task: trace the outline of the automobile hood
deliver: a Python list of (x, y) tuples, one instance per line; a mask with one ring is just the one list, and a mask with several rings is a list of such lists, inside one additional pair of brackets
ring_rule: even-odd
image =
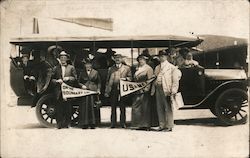
[(205, 74), (209, 79), (218, 80), (224, 80), (241, 79), (247, 79), (247, 76), (245, 70), (239, 69), (205, 69)]

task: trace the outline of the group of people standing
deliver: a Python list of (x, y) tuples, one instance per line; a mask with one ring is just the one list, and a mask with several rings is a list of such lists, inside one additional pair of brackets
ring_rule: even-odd
[[(131, 127), (137, 129), (146, 130), (150, 130), (152, 126), (158, 126), (157, 131), (172, 131), (174, 125), (173, 110), (170, 97), (178, 92), (179, 86), (179, 81), (181, 77), (181, 72), (177, 63), (184, 63), (187, 61), (177, 60), (174, 64), (172, 59), (173, 49), (168, 49), (166, 50), (161, 50), (157, 56), (159, 63), (156, 67), (149, 63), (151, 57), (144, 53), (143, 53), (137, 57), (138, 64), (134, 70), (123, 62), (123, 56), (120, 54), (113, 53), (114, 64), (108, 68), (108, 72), (106, 82), (104, 96), (110, 98), (111, 104), (111, 124), (110, 128), (114, 128), (118, 127), (116, 109), (120, 107), (120, 125), (123, 129), (127, 127), (126, 120), (126, 100), (133, 98), (132, 105), (132, 114)], [(79, 108), (78, 126), (83, 129), (90, 128), (92, 129), (96, 127), (97, 118), (94, 107), (101, 91), (101, 79), (98, 71), (93, 68), (93, 62), (89, 59), (85, 59), (82, 61), (84, 66), (78, 75), (74, 66), (69, 61), (69, 55), (64, 51), (60, 51), (58, 55), (52, 53), (52, 57), (47, 59), (46, 64), (51, 66), (51, 81), (56, 99), (56, 115), (57, 127), (58, 129), (70, 127), (72, 111), (71, 99), (65, 100), (62, 96), (61, 84), (65, 83), (73, 87), (95, 91), (99, 93), (78, 98)], [(128, 96), (121, 97), (120, 92), (120, 79), (124, 79), (135, 82), (143, 82), (153, 78), (156, 78), (153, 82), (142, 89)], [(194, 63), (190, 59), (189, 63)], [(58, 49), (55, 49), (51, 52), (54, 52)]]
[[(59, 64), (57, 64), (54, 70), (52, 77), (52, 82), (54, 86), (54, 90), (56, 98), (56, 114), (57, 128), (59, 129), (63, 128), (67, 128), (71, 125), (72, 105), (72, 99), (65, 100), (62, 96), (61, 83), (65, 83), (70, 86), (95, 91), (100, 95), (101, 84), (101, 80), (99, 75), (97, 71), (92, 68), (92, 64), (90, 60), (83, 60), (84, 66), (85, 71), (81, 71), (78, 77), (74, 66), (68, 63), (69, 55), (63, 50), (59, 55)], [(94, 129), (96, 124), (96, 120), (94, 108), (94, 104), (98, 97), (95, 93), (94, 95), (89, 95), (84, 97), (78, 98), (79, 107), (79, 111), (78, 126), (84, 129), (89, 128)]]
[[(119, 88), (119, 82), (121, 78), (125, 78), (128, 80), (136, 82), (143, 82), (155, 77), (155, 81), (151, 84), (140, 90), (134, 93), (133, 97), (132, 110), (132, 115), (131, 126), (134, 128), (144, 130), (150, 130), (151, 126), (154, 126), (154, 117), (158, 116), (158, 124), (159, 126), (158, 131), (172, 131), (173, 125), (174, 127), (173, 110), (170, 98), (171, 95), (175, 95), (178, 91), (179, 85), (179, 81), (181, 77), (181, 71), (175, 66), (168, 61), (168, 60), (171, 51), (161, 50), (158, 56), (160, 61), (160, 65), (156, 66), (155, 70), (150, 66), (148, 64), (149, 57), (146, 55), (140, 55), (137, 57), (138, 65), (134, 73), (131, 73), (130, 67), (121, 63), (122, 56), (118, 54), (114, 56), (115, 61), (115, 65), (109, 68), (107, 82), (106, 86), (105, 95), (107, 97), (111, 96), (111, 128), (116, 128), (116, 107), (119, 106), (121, 111), (120, 116), (120, 124), (122, 128), (126, 128), (126, 120), (124, 100), (128, 98), (125, 97), (120, 97)], [(152, 112), (154, 103), (156, 105), (157, 113), (155, 116)]]

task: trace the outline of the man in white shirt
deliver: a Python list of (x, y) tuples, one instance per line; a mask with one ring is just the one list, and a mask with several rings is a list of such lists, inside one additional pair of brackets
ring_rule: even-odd
[(171, 95), (175, 95), (178, 91), (179, 86), (179, 82), (181, 75), (180, 69), (179, 71), (177, 67), (176, 67), (167, 61), (169, 53), (164, 50), (159, 52), (159, 58), (161, 63), (155, 68), (155, 72), (154, 72), (157, 77), (156, 81), (154, 83), (152, 88), (151, 95), (155, 94), (156, 98), (156, 104), (159, 122), (159, 126), (158, 131), (172, 131), (173, 125), (174, 127), (173, 110), (170, 98)]
[(57, 116), (56, 115), (57, 127), (59, 129), (64, 128), (68, 128), (69, 125), (71, 120), (71, 107), (72, 109), (70, 102), (66, 100), (63, 100), (62, 96), (61, 85), (63, 82), (73, 87), (77, 78), (75, 67), (67, 63), (69, 55), (66, 52), (62, 51), (59, 55), (60, 63), (62, 64), (59, 64), (56, 66), (54, 75), (52, 77), (52, 83), (54, 83), (55, 87), (55, 94), (57, 102), (56, 108), (56, 112)]

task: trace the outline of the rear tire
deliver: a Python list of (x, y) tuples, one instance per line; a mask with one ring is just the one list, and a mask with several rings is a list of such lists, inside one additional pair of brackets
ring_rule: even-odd
[(248, 97), (247, 92), (241, 89), (235, 88), (231, 88), (233, 89), (224, 90), (226, 91), (222, 92), (216, 101), (215, 106), (215, 111), (216, 115), (222, 123), (226, 124), (227, 125), (232, 125), (243, 124), (247, 122), (247, 116), (248, 118), (247, 111), (249, 110), (245, 109), (248, 107)]

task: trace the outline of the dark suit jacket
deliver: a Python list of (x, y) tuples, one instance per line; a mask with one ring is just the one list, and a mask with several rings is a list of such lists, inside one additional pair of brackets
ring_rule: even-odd
[(80, 72), (78, 80), (80, 86), (81, 88), (84, 84), (87, 88), (87, 89), (95, 91), (100, 91), (101, 89), (101, 79), (98, 73), (98, 71), (97, 71), (93, 69), (90, 72), (89, 76), (86, 71), (84, 71)]
[(28, 61), (27, 64), (28, 65), (26, 65), (22, 63), (21, 64), (22, 69), (23, 67), (23, 76), (27, 75), (28, 76), (36, 76), (34, 69), (34, 62), (32, 61)]
[[(61, 85), (58, 83), (56, 83), (56, 80), (61, 79), (63, 80), (61, 65), (59, 64), (58, 64), (55, 69), (55, 71), (52, 77), (52, 82), (55, 86), (55, 91), (54, 91), (57, 98), (58, 100), (59, 98), (62, 94), (61, 89)], [(69, 77), (69, 80), (66, 82), (65, 83), (71, 86), (74, 86), (76, 82), (77, 78), (76, 71), (74, 67), (75, 66), (69, 65), (67, 65), (65, 69), (65, 73), (64, 77)]]

